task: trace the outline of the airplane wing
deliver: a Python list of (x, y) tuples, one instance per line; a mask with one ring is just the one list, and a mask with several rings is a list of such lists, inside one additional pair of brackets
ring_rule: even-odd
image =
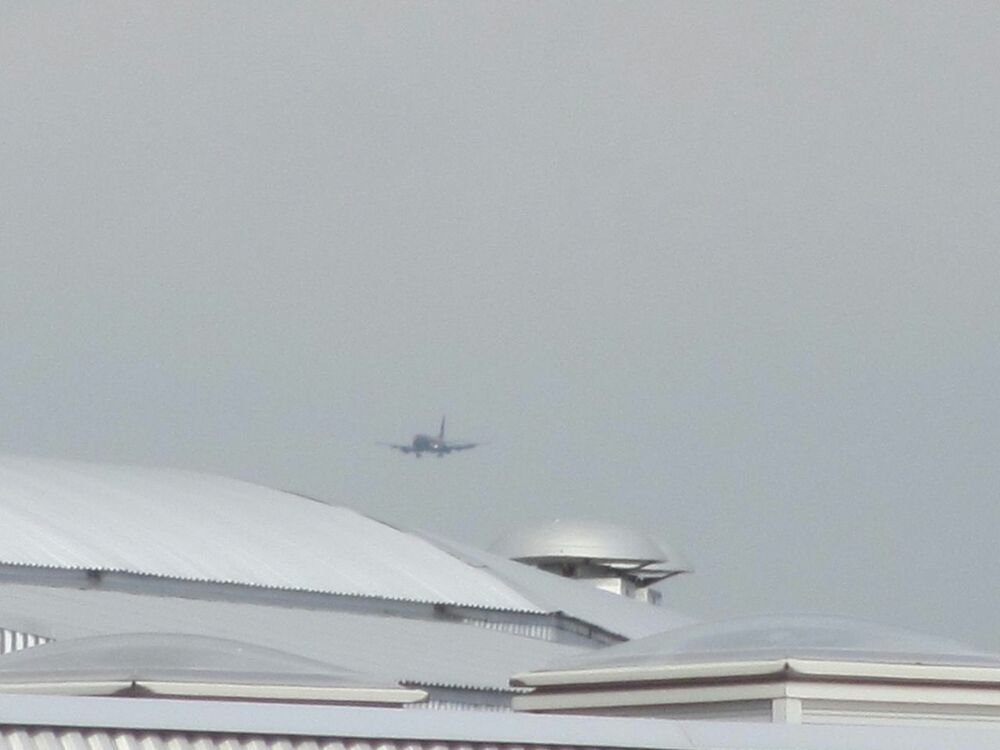
[(476, 443), (459, 443), (457, 444), (449, 443), (447, 447), (449, 451), (460, 451), (470, 449), (478, 446), (481, 443)]
[(413, 447), (410, 445), (406, 445), (386, 443), (376, 443), (379, 445), (389, 447), (400, 451), (408, 454), (413, 451)]

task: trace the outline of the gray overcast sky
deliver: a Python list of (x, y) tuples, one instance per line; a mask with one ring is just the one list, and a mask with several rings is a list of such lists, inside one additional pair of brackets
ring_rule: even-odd
[[(552, 516), (626, 520), (677, 546), (699, 572), (663, 586), (668, 603), (704, 617), (775, 611), (829, 612), (899, 623), (999, 650), (1000, 486), (1000, 5), (993, 3), (98, 3), (8, 1), (0, 6), (0, 449), (12, 452), (186, 467), (236, 476), (342, 503), (401, 526), (424, 528), (481, 545), (525, 520)], [(456, 437), (491, 440), (490, 446), (446, 459), (417, 461), (373, 445), (433, 428), (444, 411)]]

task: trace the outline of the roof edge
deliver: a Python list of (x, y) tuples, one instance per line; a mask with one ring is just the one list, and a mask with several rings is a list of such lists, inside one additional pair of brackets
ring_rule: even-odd
[(513, 687), (559, 687), (619, 684), (637, 682), (692, 682), (725, 680), (729, 681), (758, 680), (765, 678), (853, 680), (857, 681), (990, 684), (1000, 686), (1000, 664), (995, 666), (957, 665), (879, 661), (786, 658), (632, 667), (588, 668), (529, 672), (515, 675), (510, 679)]
[[(627, 638), (593, 623), (558, 610), (523, 611), (452, 603), (415, 601), (360, 594), (340, 594), (317, 591), (276, 588), (250, 584), (182, 579), (154, 574), (125, 571), (109, 571), (0, 562), (0, 583), (116, 592), (140, 596), (176, 597), (290, 608), (323, 610), (370, 615), (375, 610), (381, 616), (430, 621), (461, 622), (473, 626), (494, 629), (500, 624), (503, 630), (523, 637), (560, 643), (612, 645), (623, 642)], [(53, 637), (49, 632), (37, 632), (37, 623), (0, 622), (0, 626), (29, 631), (44, 638)], [(550, 632), (540, 634), (539, 627)]]

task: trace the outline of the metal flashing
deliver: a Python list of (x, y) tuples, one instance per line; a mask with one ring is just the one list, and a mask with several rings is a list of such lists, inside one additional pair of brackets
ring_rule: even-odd
[(414, 601), (359, 594), (342, 594), (212, 581), (184, 580), (150, 574), (119, 571), (100, 572), (18, 564), (0, 563), (0, 584), (7, 582), (24, 585), (110, 591), (144, 596), (193, 598), (208, 601), (220, 601), (307, 610), (325, 610), (411, 619), (463, 623), (487, 629), (492, 629), (534, 639), (572, 645), (594, 646), (620, 643), (623, 639), (593, 624), (564, 612), (510, 610), (458, 604)]

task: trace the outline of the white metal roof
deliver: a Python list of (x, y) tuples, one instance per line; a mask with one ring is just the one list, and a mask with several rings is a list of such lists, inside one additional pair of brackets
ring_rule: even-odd
[(411, 690), (334, 666), (277, 650), (231, 640), (177, 633), (144, 633), (97, 636), (47, 643), (0, 658), (0, 692), (87, 695), (141, 694), (212, 698), (394, 704), (400, 705), (426, 699), (425, 691)]
[(182, 579), (213, 581), (529, 611), (539, 611), (533, 603), (494, 576), (465, 564), (424, 540), (347, 509), (236, 480), (175, 470), (99, 465), (21, 457), (0, 457), (0, 563), (142, 573)]
[(979, 725), (902, 727), (884, 726), (813, 726), (741, 722), (681, 721), (627, 717), (559, 716), (449, 711), (403, 711), (389, 709), (225, 702), (195, 705), (189, 701), (0, 695), (0, 744), (28, 750), (78, 750), (88, 748), (131, 750), (166, 747), (188, 750), (366, 750), (372, 747), (426, 750), (477, 746), (565, 748), (572, 747), (633, 748), (647, 750), (814, 750), (938, 750), (942, 748), (994, 750), (1000, 742), (1000, 729)]
[(319, 609), (124, 593), (113, 591), (1, 583), (0, 588), (0, 627), (36, 633), (59, 641), (93, 635), (132, 633), (188, 633), (243, 642), (295, 654), (396, 683), (414, 683), (509, 691), (509, 678), (515, 672), (539, 668), (551, 661), (565, 659), (586, 649), (466, 624), (344, 612)]
[[(548, 668), (546, 673), (571, 675), (576, 672), (597, 672), (665, 666), (696, 665), (701, 671), (714, 663), (729, 669), (739, 662), (765, 663), (776, 660), (836, 661), (905, 664), (1000, 667), (1000, 655), (979, 651), (949, 639), (926, 635), (903, 628), (841, 617), (809, 615), (779, 615), (748, 617), (700, 623), (650, 636), (575, 657)], [(539, 684), (540, 675), (534, 675), (527, 684)]]
[(87, 679), (115, 677), (146, 678), (209, 676), (235, 682), (262, 682), (278, 677), (303, 683), (342, 684), (361, 684), (365, 681), (356, 672), (279, 650), (233, 640), (188, 633), (120, 633), (63, 640), (19, 651), (0, 660), (0, 681), (34, 679)]
[(182, 581), (203, 581), (476, 607), (500, 611), (541, 613), (560, 612), (630, 639), (692, 622), (691, 617), (623, 598), (451, 541), (402, 531), (348, 509), (232, 479), (177, 470), (101, 465), (23, 457), (0, 457), (0, 564), (155, 575)]
[(924, 636), (904, 629), (836, 617), (784, 616), (745, 618), (697, 625), (611, 647), (514, 677), (511, 684), (536, 688), (532, 693), (515, 697), (512, 708), (525, 711), (614, 712), (670, 718), (689, 716), (728, 718), (738, 715), (774, 722), (916, 724), (1000, 721), (1000, 656), (975, 651), (949, 640)]

